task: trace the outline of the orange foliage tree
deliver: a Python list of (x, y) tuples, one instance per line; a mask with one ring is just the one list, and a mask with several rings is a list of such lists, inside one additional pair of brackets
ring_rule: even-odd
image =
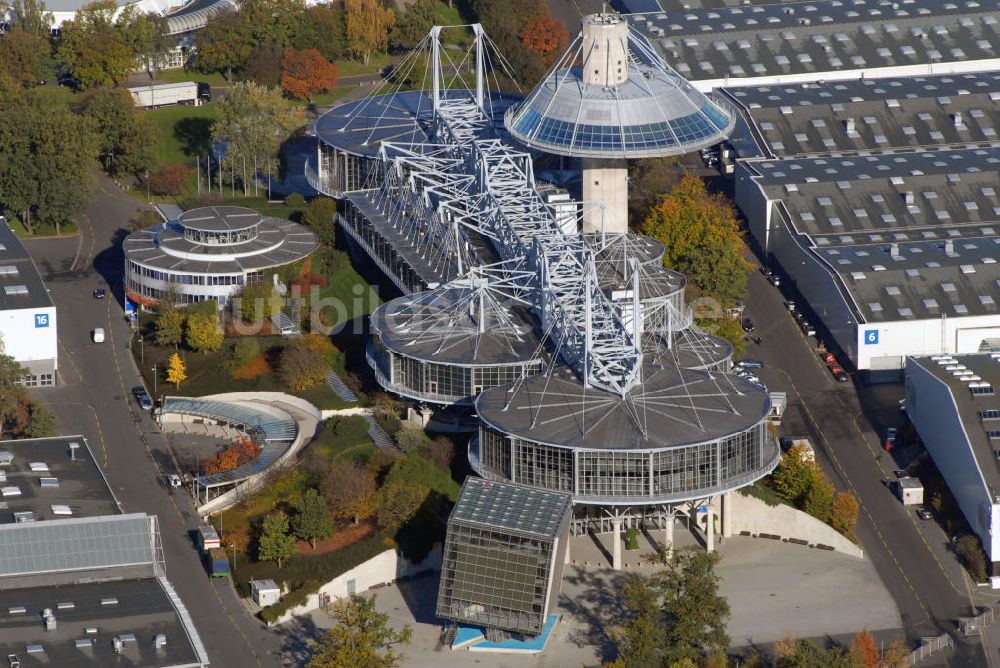
[(569, 34), (562, 22), (550, 15), (546, 14), (530, 20), (525, 23), (518, 35), (521, 41), (532, 51), (541, 56), (546, 63), (551, 63), (553, 59), (563, 52), (568, 47)]
[(298, 50), (293, 48), (285, 48), (282, 59), (282, 72), (280, 80), (281, 89), (288, 95), (302, 99), (311, 99), (312, 95), (334, 88), (339, 78), (339, 69), (337, 65), (328, 61), (317, 49)]
[(213, 474), (225, 472), (236, 468), (251, 461), (259, 455), (262, 448), (247, 436), (242, 436), (224, 450), (205, 461), (203, 465), (204, 474)]
[(856, 635), (850, 644), (850, 654), (857, 658), (864, 667), (868, 668), (879, 668), (882, 663), (879, 650), (878, 645), (875, 639), (867, 629), (864, 629)]

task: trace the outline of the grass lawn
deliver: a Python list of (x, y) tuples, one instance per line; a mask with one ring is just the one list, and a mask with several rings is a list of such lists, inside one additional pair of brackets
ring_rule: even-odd
[(331, 105), (352, 90), (356, 86), (341, 86), (329, 91), (315, 95), (312, 100), (312, 103), (317, 107), (323, 107)]
[[(18, 238), (33, 238), (55, 236), (56, 231), (54, 226), (47, 224), (37, 224), (35, 225), (33, 234), (29, 234), (19, 219), (15, 216), (8, 214), (7, 223)], [(60, 226), (60, 235), (74, 235), (78, 234), (78, 228), (76, 222), (70, 222)]]
[(226, 205), (247, 207), (255, 210), (267, 216), (283, 219), (291, 220), (295, 214), (299, 213), (301, 209), (292, 207), (287, 205), (282, 201), (275, 203), (268, 203), (265, 191), (264, 196), (254, 197), (244, 197), (240, 196), (234, 197), (228, 197), (220, 199), (213, 204), (218, 205)]
[(229, 83), (221, 73), (216, 72), (208, 73), (204, 73), (187, 70), (183, 68), (174, 68), (176, 69), (163, 70), (156, 72), (156, 80), (168, 83), (175, 83), (192, 81), (199, 82), (204, 82), (214, 87), (228, 87)]
[(218, 114), (218, 107), (213, 103), (207, 103), (199, 107), (189, 106), (176, 106), (146, 111), (147, 117), (155, 124), (159, 131), (159, 140), (156, 150), (156, 162), (160, 165), (165, 165), (184, 162), (194, 162), (196, 156), (207, 156), (211, 149), (211, 126)]
[(338, 67), (341, 77), (356, 76), (378, 73), (383, 68), (390, 63), (391, 57), (387, 54), (378, 53), (372, 55), (367, 63), (363, 63), (355, 60), (344, 60), (337, 62)]
[[(337, 319), (333, 326), (342, 324), (360, 316), (369, 314), (383, 302), (376, 291), (371, 288), (357, 272), (352, 265), (347, 265), (328, 278), (328, 285), (320, 291), (320, 298), (325, 301), (336, 300), (332, 303), (343, 304), (343, 310), (334, 307), (334, 313)], [(358, 293), (356, 286), (366, 288)]]
[(315, 450), (324, 456), (330, 464), (342, 459), (346, 461), (362, 458), (366, 458), (374, 452), (375, 446), (368, 435), (367, 430), (367, 422), (360, 417), (341, 417), (327, 421), (322, 432), (309, 447)]

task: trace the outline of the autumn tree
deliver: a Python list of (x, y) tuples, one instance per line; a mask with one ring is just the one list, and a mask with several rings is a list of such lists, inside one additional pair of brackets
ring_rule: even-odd
[(166, 377), (167, 381), (175, 384), (175, 387), (179, 389), (180, 384), (187, 379), (186, 366), (179, 353), (175, 352), (169, 357), (168, 366)]
[(218, 104), (219, 117), (212, 126), (212, 137), (214, 141), (223, 142), (227, 145), (225, 160), (238, 171), (247, 166), (251, 168), (255, 165), (262, 173), (273, 174), (276, 167), (280, 146), (291, 133), (305, 123), (302, 109), (282, 97), (280, 90), (261, 86), (253, 82), (239, 82), (230, 88), (229, 92)]
[(375, 493), (373, 499), (376, 520), (379, 526), (385, 529), (397, 529), (415, 516), (430, 492), (430, 488), (423, 485), (415, 485), (403, 482), (388, 482)]
[(831, 482), (817, 465), (812, 465), (809, 474), (809, 484), (801, 500), (801, 510), (825, 523), (830, 523), (832, 514), (832, 507), (835, 489)]
[(218, 316), (214, 314), (200, 313), (195, 313), (187, 316), (185, 338), (186, 343), (192, 350), (206, 352), (220, 350), (224, 340), (224, 333), (220, 325)]
[(325, 379), (330, 367), (325, 363), (321, 354), (304, 346), (289, 345), (282, 351), (278, 369), (278, 375), (284, 385), (295, 390), (302, 390), (322, 383)]
[(376, 0), (345, 0), (345, 22), (347, 39), (353, 55), (363, 63), (367, 64), (373, 52), (384, 52), (387, 47), (389, 34), (395, 24), (395, 15), (392, 10), (384, 7)]
[(63, 66), (78, 81), (81, 89), (97, 85), (113, 86), (124, 82), (133, 68), (135, 55), (125, 39), (124, 32), (114, 20), (119, 7), (114, 0), (99, 0), (84, 6), (72, 19), (61, 23), (57, 55)]
[(309, 488), (294, 504), (295, 514), (292, 519), (292, 528), (297, 538), (309, 541), (311, 549), (315, 549), (317, 539), (324, 539), (333, 534), (334, 529), (327, 503), (323, 496), (316, 490)]
[(886, 668), (903, 668), (910, 665), (908, 659), (911, 652), (902, 637), (896, 636), (884, 649), (882, 655), (882, 665)]
[(244, 435), (239, 438), (215, 455), (206, 460), (203, 465), (204, 474), (215, 474), (235, 469), (256, 459), (262, 451), (262, 447), (249, 436)]
[(182, 194), (187, 186), (190, 177), (193, 171), (191, 167), (180, 163), (165, 165), (151, 172), (145, 179), (145, 183), (152, 194), (161, 196), (176, 195)]
[(243, 524), (233, 528), (221, 531), (220, 541), (225, 549), (234, 553), (241, 553), (246, 554), (248, 548), (250, 544), (251, 537), (247, 526)]
[(878, 645), (874, 637), (867, 628), (856, 634), (851, 642), (849, 650), (850, 654), (860, 661), (865, 668), (881, 668), (881, 659)]
[(37, 36), (23, 30), (12, 29), (0, 39), (0, 72), (6, 73), (19, 85), (25, 87), (34, 86), (54, 76), (54, 66), (51, 58), (48, 38)]
[(157, 315), (154, 326), (154, 339), (157, 345), (164, 346), (172, 346), (176, 348), (182, 342), (183, 336), (185, 317), (183, 313), (170, 305), (165, 304)]
[(281, 73), (280, 84), (283, 91), (292, 97), (310, 100), (314, 94), (332, 89), (336, 86), (339, 75), (338, 66), (326, 60), (318, 50), (308, 49), (300, 51), (292, 48), (285, 48), (281, 63)]
[(130, 94), (124, 89), (99, 89), (89, 94), (83, 105), (82, 114), (91, 121), (96, 130), (102, 162), (106, 171), (113, 176), (126, 174), (137, 175), (147, 170), (153, 162), (157, 133), (154, 125), (136, 107)]
[(273, 41), (257, 45), (248, 60), (241, 73), (244, 79), (253, 81), (261, 85), (274, 88), (280, 85), (282, 73), (282, 61), (284, 49), (279, 43)]
[(374, 513), (374, 495), (377, 489), (376, 478), (370, 469), (357, 462), (346, 463), (338, 462), (327, 470), (320, 483), (320, 490), (336, 517), (356, 523), (369, 517)]
[(264, 517), (258, 542), (258, 561), (274, 561), (280, 570), (282, 563), (294, 555), (296, 551), (296, 539), (289, 532), (289, 523), (288, 518), (283, 512), (274, 512)]
[(338, 599), (329, 611), (334, 624), (319, 640), (307, 668), (340, 668), (347, 666), (362, 668), (395, 668), (401, 665), (405, 657), (396, 648), (410, 643), (412, 634), (408, 624), (398, 631), (389, 626), (389, 616), (376, 610), (373, 596), (365, 597), (352, 593), (346, 598)]
[(665, 244), (664, 266), (682, 273), (705, 295), (715, 298), (724, 305), (738, 301), (745, 295), (747, 274), (751, 266), (744, 256), (744, 246), (735, 211), (730, 201), (720, 194), (709, 194), (702, 179), (688, 174), (652, 209), (641, 227), (643, 232)]
[(790, 503), (797, 504), (810, 486), (812, 470), (816, 467), (811, 454), (802, 444), (794, 444), (783, 454), (779, 463), (773, 474), (772, 481), (776, 493), (782, 498)]
[(551, 64), (557, 57), (565, 51), (568, 46), (569, 34), (562, 22), (550, 15), (546, 14), (530, 20), (525, 23), (518, 35), (521, 41), (532, 51), (542, 58), (547, 64)]
[(844, 491), (835, 493), (832, 502), (831, 526), (845, 536), (852, 537), (856, 527), (859, 508), (858, 501), (854, 494)]

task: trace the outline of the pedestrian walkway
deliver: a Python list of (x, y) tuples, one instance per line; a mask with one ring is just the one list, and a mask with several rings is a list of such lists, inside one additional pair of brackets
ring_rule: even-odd
[(325, 379), (326, 384), (341, 400), (354, 403), (358, 401), (357, 397), (346, 385), (335, 371), (330, 370)]
[(363, 415), (364, 419), (369, 423), (368, 433), (377, 447), (384, 453), (391, 456), (397, 456), (403, 454), (398, 446), (388, 433), (377, 422), (373, 415)]

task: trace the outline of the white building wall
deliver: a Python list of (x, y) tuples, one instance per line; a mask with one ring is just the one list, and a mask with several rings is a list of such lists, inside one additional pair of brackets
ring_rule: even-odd
[(977, 462), (953, 397), (948, 386), (910, 359), (906, 365), (906, 398), (907, 412), (923, 443), (930, 454), (971, 527), (980, 537), (990, 561), (1000, 560), (1000, 541), (992, 530), (998, 520), (1000, 505), (995, 503)]
[(36, 308), (0, 310), (0, 343), (5, 354), (11, 356), (17, 361), (22, 363), (47, 360), (56, 360), (58, 351), (57, 336), (56, 310), (54, 306)]
[(767, 259), (770, 252), (769, 243), (769, 229), (771, 222), (772, 204), (758, 183), (752, 179), (753, 172), (739, 159), (735, 167), (735, 202), (747, 221), (748, 230)]

